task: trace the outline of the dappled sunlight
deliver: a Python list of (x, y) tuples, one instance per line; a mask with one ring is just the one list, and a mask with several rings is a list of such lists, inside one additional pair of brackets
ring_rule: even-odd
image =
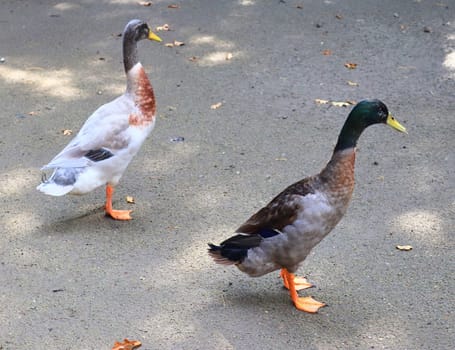
[(216, 51), (203, 56), (202, 57), (198, 59), (198, 64), (202, 66), (213, 66), (223, 64), (231, 63), (231, 58), (230, 60), (229, 55), (231, 55), (236, 58), (240, 57), (241, 55), (239, 52), (233, 53), (225, 51)]
[(125, 93), (125, 83), (119, 83), (117, 84), (104, 84), (102, 88), (103, 95), (104, 94), (119, 96)]
[(10, 236), (17, 236), (23, 234), (32, 230), (42, 224), (41, 218), (35, 213), (23, 210), (22, 208), (20, 212), (14, 212), (10, 211), (2, 216), (0, 219), (0, 224), (4, 233)]
[(443, 219), (435, 212), (428, 210), (415, 210), (403, 214), (399, 216), (394, 220), (393, 225), (401, 232), (408, 234), (410, 238), (435, 244), (441, 244), (445, 242), (447, 238), (443, 228)]
[(455, 51), (453, 51), (447, 54), (443, 63), (444, 67), (451, 71), (453, 76), (455, 77)]
[(74, 74), (67, 69), (53, 70), (47, 70), (39, 67), (26, 69), (19, 69), (6, 66), (0, 66), (0, 79), (3, 79), (6, 84), (12, 83), (25, 85), (42, 93), (68, 100), (72, 99), (76, 96), (79, 98), (84, 97), (80, 89), (74, 86)]
[[(452, 77), (455, 77), (455, 50), (449, 46), (449, 49), (447, 53), (443, 62), (443, 66), (448, 70), (451, 72)], [(447, 40), (453, 44), (455, 40), (455, 33), (452, 33), (447, 36)]]
[(189, 43), (193, 46), (199, 46), (203, 47), (206, 46), (210, 47), (214, 49), (214, 51), (200, 56), (197, 61), (200, 66), (207, 66), (207, 67), (230, 63), (237, 58), (242, 57), (242, 52), (238, 51), (230, 51), (236, 47), (232, 41), (222, 40), (212, 35), (198, 35), (190, 38)]
[(76, 4), (68, 2), (62, 2), (55, 5), (54, 6), (55, 9), (62, 11), (70, 10), (82, 7), (78, 4)]
[(197, 45), (207, 45), (212, 46), (218, 49), (231, 49), (235, 46), (232, 42), (219, 39), (214, 36), (208, 35), (204, 35), (202, 36), (196, 36), (190, 39), (190, 44), (194, 46)]
[(5, 196), (11, 196), (17, 197), (22, 194), (30, 191), (36, 187), (39, 183), (39, 175), (36, 174), (37, 169), (33, 168), (19, 168), (8, 171), (2, 173), (0, 179), (0, 195)]
[(383, 326), (390, 324), (390, 320), (388, 318), (384, 319), (372, 318), (364, 321), (362, 328), (358, 332), (363, 339), (366, 348), (368, 343), (368, 348), (374, 348), (373, 344), (380, 344), (380, 348), (394, 348), (396, 343), (396, 338), (399, 337), (401, 344), (407, 344), (408, 348), (413, 348), (411, 339), (407, 339), (408, 335), (408, 331), (406, 328), (400, 329), (395, 326), (394, 325), (393, 330)]
[(199, 151), (197, 146), (191, 146), (189, 142), (177, 144), (170, 150), (161, 150), (166, 157), (161, 156), (154, 159), (143, 154), (143, 156), (141, 160), (142, 164), (141, 168), (147, 172), (153, 171), (154, 172), (158, 171), (162, 174), (173, 173), (175, 170), (177, 164), (185, 164), (187, 160), (195, 156)]
[(250, 6), (255, 4), (255, 0), (238, 0), (239, 4), (243, 6)]

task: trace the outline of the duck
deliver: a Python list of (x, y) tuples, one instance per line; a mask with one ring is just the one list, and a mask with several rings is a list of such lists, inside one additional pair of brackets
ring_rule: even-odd
[(139, 62), (137, 44), (141, 40), (147, 39), (159, 42), (163, 41), (150, 28), (146, 22), (138, 19), (133, 19), (127, 23), (122, 34), (123, 40), (123, 60), (126, 77), (126, 90), (122, 95), (96, 109), (86, 121), (78, 133), (63, 150), (59, 153), (46, 165), (40, 170), (53, 169), (52, 175), (48, 178), (44, 175), (42, 180), (36, 189), (47, 195), (56, 196), (62, 196), (68, 194), (80, 195), (88, 193), (101, 186), (106, 186), (106, 194), (105, 211), (106, 215), (116, 220), (131, 220), (131, 210), (114, 210), (112, 204), (112, 200), (115, 188), (127, 167), (155, 126), (156, 114), (156, 107), (154, 91), (142, 64)]
[(362, 100), (352, 108), (342, 128), (330, 160), (318, 174), (303, 179), (289, 186), (253, 215), (235, 231), (235, 234), (218, 245), (209, 243), (208, 253), (216, 263), (223, 265), (234, 265), (241, 271), (252, 277), (258, 277), (279, 270), (284, 287), (288, 289), (292, 301), (296, 309), (306, 312), (315, 313), (326, 304), (316, 300), (312, 296), (300, 297), (297, 292), (313, 286), (307, 279), (294, 274), (314, 247), (332, 231), (347, 211), (354, 188), (354, 169), (356, 154), (356, 147), (359, 137), (366, 128), (375, 124), (385, 124), (400, 132), (407, 133), (406, 128), (402, 125), (390, 114), (386, 105), (378, 99)]

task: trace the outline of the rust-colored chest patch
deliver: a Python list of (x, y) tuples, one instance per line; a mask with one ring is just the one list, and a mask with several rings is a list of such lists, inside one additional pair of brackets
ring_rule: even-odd
[(150, 82), (143, 68), (141, 67), (138, 72), (134, 91), (135, 101), (140, 113), (131, 114), (129, 117), (129, 124), (136, 126), (142, 126), (147, 125), (152, 122), (156, 112), (156, 108), (154, 92)]
[(350, 199), (355, 185), (354, 169), (355, 165), (355, 149), (351, 149), (335, 153), (332, 158), (320, 175), (324, 180), (326, 190), (330, 193), (332, 197), (347, 203)]

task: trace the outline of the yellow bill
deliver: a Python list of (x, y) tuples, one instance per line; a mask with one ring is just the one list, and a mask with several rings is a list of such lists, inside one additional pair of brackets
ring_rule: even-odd
[(386, 124), (390, 126), (394, 129), (400, 132), (406, 133), (407, 134), (406, 128), (399, 123), (391, 114), (389, 114), (386, 121)]
[(162, 39), (150, 30), (149, 31), (148, 39), (151, 40), (157, 41), (160, 42), (162, 41)]

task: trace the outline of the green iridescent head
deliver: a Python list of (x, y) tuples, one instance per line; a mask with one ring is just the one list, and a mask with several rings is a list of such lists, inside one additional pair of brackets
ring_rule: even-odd
[(339, 135), (338, 141), (334, 151), (355, 147), (358, 139), (363, 131), (369, 126), (375, 124), (386, 124), (398, 131), (406, 133), (406, 129), (389, 113), (388, 109), (384, 103), (377, 99), (365, 100), (360, 102), (352, 109)]

